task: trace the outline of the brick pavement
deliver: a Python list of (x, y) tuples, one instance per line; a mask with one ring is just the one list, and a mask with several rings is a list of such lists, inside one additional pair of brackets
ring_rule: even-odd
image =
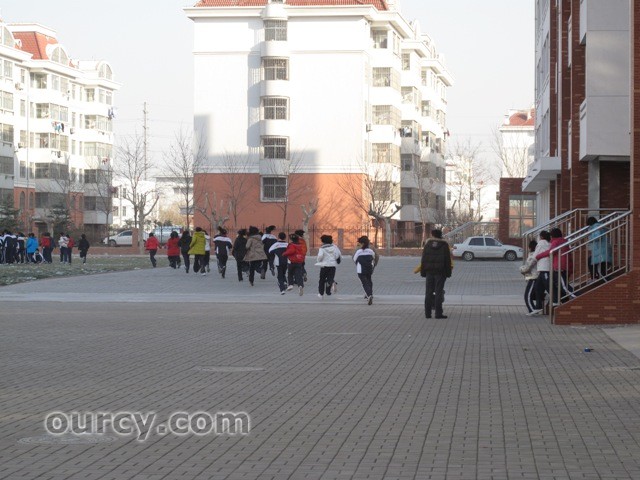
[[(20, 296), (29, 286), (17, 285), (0, 289), (1, 308), (0, 367), (0, 479), (367, 479), (507, 479), (640, 478), (640, 360), (597, 327), (554, 327), (543, 319), (523, 316), (523, 307), (505, 304), (485, 305), (449, 304), (449, 320), (425, 320), (420, 303), (404, 301), (419, 296), (421, 281), (400, 273), (415, 261), (401, 259), (376, 273), (397, 287), (381, 287), (381, 302), (370, 307), (358, 304), (358, 285), (345, 274), (345, 300), (332, 303), (310, 295), (289, 305), (259, 282), (255, 288), (172, 272), (168, 269), (51, 280), (28, 284), (43, 297), (68, 292), (88, 302), (25, 302)], [(21, 442), (44, 434), (43, 419), (51, 411), (124, 411), (157, 412), (160, 422), (175, 411), (245, 411), (251, 415), (251, 432), (244, 436), (182, 436), (151, 434), (146, 442), (112, 435), (114, 442), (91, 445), (37, 444)], [(522, 287), (506, 262), (459, 264), (448, 290), (461, 298), (489, 296), (493, 290), (516, 298)], [(204, 295), (244, 297), (244, 302), (183, 301), (173, 285)], [(111, 304), (104, 301), (105, 289), (142, 293)], [(156, 295), (175, 295), (175, 301), (156, 304)], [(264, 302), (249, 302), (264, 291)]]

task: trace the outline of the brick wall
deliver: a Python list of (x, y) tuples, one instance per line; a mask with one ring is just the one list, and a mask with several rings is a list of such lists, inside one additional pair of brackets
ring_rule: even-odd
[(601, 164), (600, 175), (600, 208), (607, 209), (621, 208), (628, 209), (630, 205), (630, 163), (626, 162), (606, 162)]

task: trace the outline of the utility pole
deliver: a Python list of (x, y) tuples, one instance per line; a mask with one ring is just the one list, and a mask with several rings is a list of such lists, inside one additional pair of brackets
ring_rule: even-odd
[(143, 152), (144, 160), (144, 180), (147, 180), (148, 164), (148, 143), (147, 139), (148, 137), (147, 114), (148, 114), (147, 107), (147, 102), (144, 102), (143, 107), (143, 144), (144, 148)]

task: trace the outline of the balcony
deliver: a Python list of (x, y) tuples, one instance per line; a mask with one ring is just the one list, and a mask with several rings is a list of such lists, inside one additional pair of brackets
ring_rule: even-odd
[(630, 157), (629, 124), (629, 96), (595, 96), (586, 98), (580, 106), (580, 140), (579, 157), (581, 161), (588, 161), (600, 157)]

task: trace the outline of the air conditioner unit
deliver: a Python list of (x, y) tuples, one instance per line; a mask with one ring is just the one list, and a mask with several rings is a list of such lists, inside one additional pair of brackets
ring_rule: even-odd
[(25, 144), (23, 143), (18, 143), (18, 148), (25, 148)]
[(24, 84), (21, 82), (16, 82), (15, 84), (15, 88), (18, 90), (23, 90), (24, 88)]
[(368, 123), (367, 125), (366, 123), (366, 130), (367, 132), (371, 132), (372, 130), (372, 124)]

